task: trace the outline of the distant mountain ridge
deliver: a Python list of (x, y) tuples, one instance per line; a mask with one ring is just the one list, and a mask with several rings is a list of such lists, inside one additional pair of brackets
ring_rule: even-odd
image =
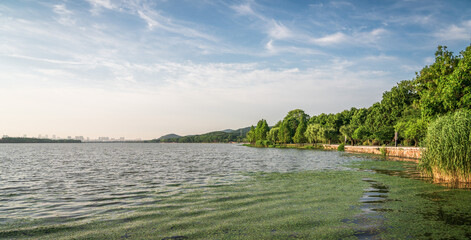
[(250, 126), (245, 128), (241, 128), (236, 130), (228, 129), (206, 133), (205, 134), (195, 135), (180, 136), (175, 134), (168, 134), (156, 139), (151, 140), (151, 142), (168, 142), (191, 143), (195, 143), (224, 142), (241, 142), (245, 138), (248, 131), (250, 131)]

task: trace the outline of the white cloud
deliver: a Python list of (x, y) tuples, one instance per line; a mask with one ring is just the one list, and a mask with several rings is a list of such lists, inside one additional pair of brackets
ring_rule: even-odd
[(63, 25), (70, 26), (74, 25), (76, 22), (76, 21), (73, 17), (73, 12), (67, 9), (65, 4), (58, 4), (53, 6), (53, 11), (57, 14), (59, 15), (58, 22)]
[(110, 1), (112, 0), (86, 0), (92, 7), (92, 9), (90, 10), (93, 14), (97, 15), (101, 12), (103, 8), (106, 9), (112, 10), (118, 8)]
[(268, 31), (270, 37), (276, 39), (287, 39), (293, 37), (293, 33), (285, 26), (281, 23), (274, 20), (272, 20), (271, 28)]
[(309, 41), (314, 44), (322, 46), (328, 46), (344, 44), (349, 45), (369, 45), (377, 43), (384, 35), (389, 32), (382, 28), (378, 28), (371, 31), (361, 32), (355, 32), (350, 35), (348, 35), (342, 32), (339, 32), (321, 37), (317, 38), (310, 38)]
[(216, 37), (210, 35), (199, 31), (194, 29), (194, 26), (184, 26), (190, 24), (184, 23), (175, 23), (175, 20), (168, 18), (164, 17), (156, 12), (148, 8), (137, 8), (136, 11), (139, 17), (145, 21), (147, 25), (150, 30), (159, 29), (172, 33), (188, 37), (195, 38), (201, 38), (210, 41), (219, 41)]
[(471, 20), (466, 21), (461, 22), (461, 24), (457, 25), (453, 24), (435, 33), (435, 37), (442, 41), (451, 40), (471, 40)]
[(343, 33), (339, 32), (333, 34), (318, 38), (312, 38), (311, 41), (312, 43), (317, 44), (322, 46), (327, 45), (333, 45), (347, 42), (349, 39), (349, 37)]

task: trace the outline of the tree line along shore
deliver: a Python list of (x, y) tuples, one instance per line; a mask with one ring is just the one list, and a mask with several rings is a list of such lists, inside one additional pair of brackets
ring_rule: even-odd
[(367, 108), (353, 108), (334, 114), (322, 114), (314, 116), (310, 116), (300, 109), (290, 110), (285, 117), (270, 128), (264, 119), (258, 121), (257, 126), (252, 126), (245, 139), (250, 145), (261, 147), (278, 146), (293, 143), (297, 144), (312, 143), (336, 143), (354, 145), (365, 145), (392, 146), (396, 144), (400, 146), (420, 146), (425, 147), (419, 165), (420, 169), (438, 179), (452, 181), (471, 182), (471, 45), (456, 56), (444, 46), (439, 46), (435, 54), (435, 62), (421, 69), (414, 79), (401, 81), (389, 91), (384, 92), (381, 101), (375, 103)]

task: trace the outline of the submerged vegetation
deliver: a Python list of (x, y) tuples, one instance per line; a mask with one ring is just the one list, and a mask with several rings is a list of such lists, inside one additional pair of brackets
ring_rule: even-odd
[(435, 122), (432, 123), (428, 130), (426, 139), (427, 147), (421, 162), (421, 167), (437, 179), (450, 181), (471, 182), (471, 111), (459, 111), (459, 112), (438, 118)]

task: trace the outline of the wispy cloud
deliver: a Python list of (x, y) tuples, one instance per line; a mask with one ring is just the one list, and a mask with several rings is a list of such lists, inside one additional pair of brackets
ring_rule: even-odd
[(369, 45), (374, 44), (379, 41), (382, 37), (388, 33), (388, 31), (382, 28), (378, 28), (371, 31), (355, 32), (349, 35), (345, 33), (341, 32), (336, 32), (336, 33), (317, 38), (310, 38), (309, 41), (317, 45), (325, 46), (342, 45), (342, 44), (349, 45)]
[(68, 26), (74, 25), (76, 22), (77, 21), (73, 18), (73, 14), (72, 11), (68, 10), (65, 4), (58, 4), (53, 6), (53, 11), (59, 16), (58, 21), (61, 24)]
[(449, 40), (471, 40), (471, 20), (461, 22), (459, 25), (452, 24), (443, 29), (439, 30), (435, 35), (438, 39), (442, 41)]

